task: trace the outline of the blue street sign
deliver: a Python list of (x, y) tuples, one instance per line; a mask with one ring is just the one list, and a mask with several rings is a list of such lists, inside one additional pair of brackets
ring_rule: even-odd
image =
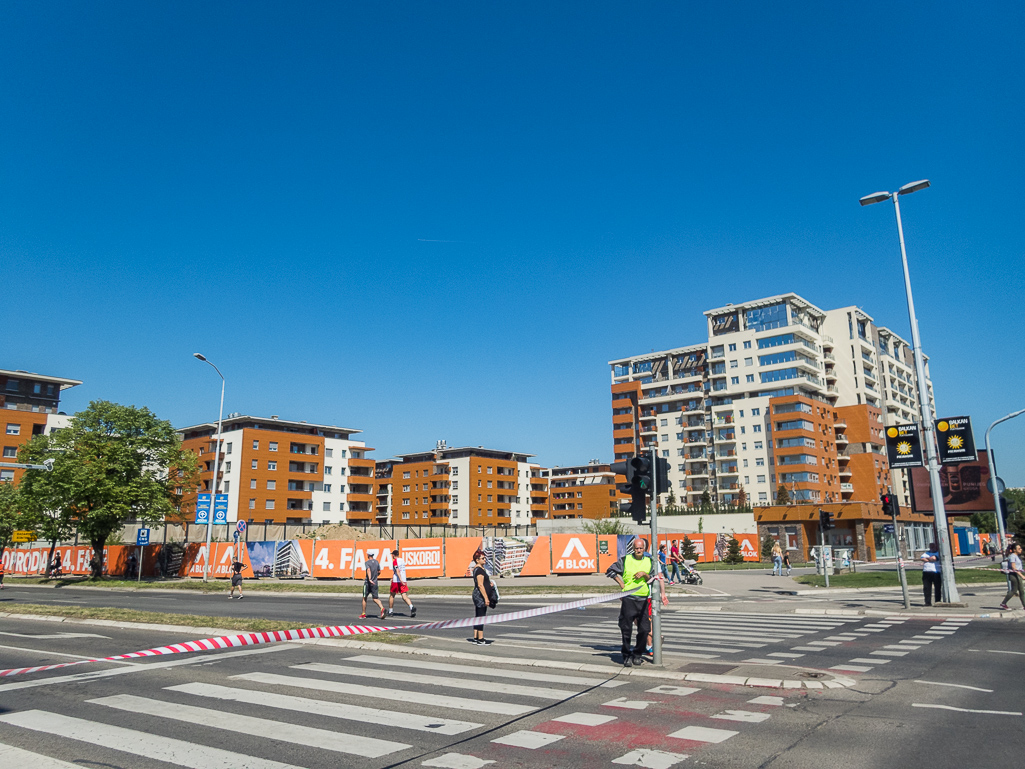
[(214, 499), (213, 506), (213, 522), (215, 525), (222, 524), (227, 524), (228, 512), (228, 494), (217, 494)]
[(245, 532), (247, 525), (245, 521), (241, 519), (237, 521), (236, 528), (239, 533)]
[(137, 530), (137, 546), (145, 546), (149, 544), (150, 533), (150, 529), (145, 528)]
[(212, 495), (209, 493), (197, 493), (196, 513), (195, 524), (208, 524), (210, 521), (210, 514), (212, 502)]
[(894, 533), (894, 525), (892, 524), (884, 524), (883, 529), (885, 533), (890, 533), (890, 534)]

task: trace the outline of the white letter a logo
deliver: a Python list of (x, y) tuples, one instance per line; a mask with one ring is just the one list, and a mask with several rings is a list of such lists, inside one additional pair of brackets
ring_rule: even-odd
[(573, 536), (568, 543), (561, 557), (563, 559), (569, 558), (575, 550), (581, 558), (589, 558), (589, 555), (583, 546), (579, 538)]

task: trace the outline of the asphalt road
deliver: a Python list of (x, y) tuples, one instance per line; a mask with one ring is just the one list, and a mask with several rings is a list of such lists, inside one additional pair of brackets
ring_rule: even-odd
[[(458, 654), (454, 658), (291, 644), (157, 658), (121, 665), (90, 665), (0, 681), (0, 764), (20, 767), (67, 765), (42, 762), (41, 755), (81, 767), (286, 769), (290, 767), (572, 767), (618, 766), (809, 767), (929, 766), (934, 769), (1017, 766), (1022, 748), (1025, 703), (1018, 674), (1025, 651), (1021, 622), (855, 619), (833, 630), (798, 628), (794, 617), (738, 617), (730, 611), (708, 620), (689, 611), (667, 614), (667, 623), (696, 635), (705, 627), (735, 625), (732, 637), (793, 635), (756, 650), (819, 649), (764, 669), (789, 679), (802, 671), (797, 665), (827, 669), (858, 659), (876, 663), (842, 673), (857, 682), (843, 689), (782, 689), (679, 682), (643, 667), (654, 678), (623, 675), (623, 669), (600, 656), (584, 656), (561, 640), (526, 649), (510, 637), (484, 649), (443, 639), (428, 642), (429, 649)], [(0, 668), (67, 660), (189, 640), (189, 634), (94, 627), (26, 620), (5, 620), (0, 631)], [(538, 657), (605, 665), (605, 674), (531, 666)], [(615, 619), (608, 611), (563, 624), (560, 638)], [(685, 671), (741, 662), (737, 654), (686, 662)]]

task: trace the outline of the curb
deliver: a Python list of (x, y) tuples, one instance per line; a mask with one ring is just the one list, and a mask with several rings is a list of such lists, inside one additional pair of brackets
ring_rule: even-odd
[(793, 613), (801, 615), (822, 616), (861, 616), (884, 617), (896, 616), (908, 618), (935, 619), (984, 619), (1011, 620), (1018, 619), (1017, 610), (1010, 610), (1006, 612), (953, 612), (949, 613), (925, 612), (915, 612), (899, 609), (888, 611), (876, 609), (808, 609), (796, 608)]
[[(428, 649), (369, 641), (315, 638), (279, 642), (288, 644), (324, 646), (391, 652), (480, 662), (595, 673), (609, 675), (618, 669), (586, 663), (572, 663), (553, 660), (528, 659), (515, 657), (499, 657), (452, 651)], [(621, 676), (731, 685), (761, 688), (806, 689), (844, 689), (856, 684), (856, 680), (841, 676), (833, 676), (832, 680), (816, 681), (681, 672), (660, 670), (621, 669), (614, 675)], [(0, 612), (0, 617), (16, 619), (45, 621), (133, 630), (144, 630), (225, 635), (247, 632), (215, 628), (124, 622), (105, 620), (73, 618), (48, 615), (23, 615), (10, 612)]]

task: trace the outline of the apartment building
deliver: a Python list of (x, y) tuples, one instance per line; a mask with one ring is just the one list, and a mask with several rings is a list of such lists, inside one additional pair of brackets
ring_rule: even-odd
[[(375, 462), (365, 455), (374, 450), (351, 438), (361, 430), (281, 419), (277, 416), (266, 418), (235, 413), (223, 421), (219, 462), (220, 492), (229, 495), (229, 521), (244, 520), (251, 523), (332, 523), (374, 520), (376, 500), (374, 489)], [(200, 488), (205, 491), (212, 491), (215, 458), (217, 423), (206, 423), (178, 429), (185, 447), (195, 451), (201, 462)], [(187, 521), (195, 512), (195, 495), (186, 495), (181, 509)]]
[(914, 371), (906, 343), (890, 331), (874, 327), (871, 317), (854, 307), (824, 311), (793, 292), (706, 311), (707, 342), (611, 361), (614, 454), (617, 461), (653, 449), (670, 461), (670, 481), (680, 503), (695, 506), (706, 492), (721, 505), (769, 505), (782, 485), (793, 501), (829, 503), (878, 500), (879, 491), (889, 485), (899, 489), (886, 464), (882, 429), (892, 421), (913, 421)]
[(549, 486), (551, 517), (555, 519), (568, 518), (579, 518), (598, 519), (611, 517), (618, 509), (618, 499), (615, 476), (610, 464), (602, 463), (598, 460), (590, 460), (587, 465), (570, 467), (554, 467), (549, 472)]
[(24, 470), (16, 468), (5, 468), (3, 463), (16, 463), (18, 449), (35, 435), (45, 434), (68, 424), (70, 418), (59, 412), (60, 398), (63, 391), (81, 384), (82, 381), (33, 373), (21, 370), (0, 370), (0, 424), (4, 430), (0, 437), (0, 481), (18, 482)]
[(529, 460), (533, 455), (489, 449), (482, 446), (451, 448), (440, 440), (433, 451), (404, 454), (377, 464), (375, 516), (377, 522), (389, 524), (482, 526), (493, 525), (525, 525), (549, 516), (547, 471)]

